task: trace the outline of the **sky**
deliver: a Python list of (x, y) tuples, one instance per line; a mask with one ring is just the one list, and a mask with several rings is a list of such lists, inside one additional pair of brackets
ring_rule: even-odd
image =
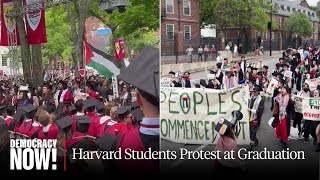
[(319, 0), (307, 0), (308, 4), (311, 6), (316, 6), (317, 4), (318, 1), (319, 3)]

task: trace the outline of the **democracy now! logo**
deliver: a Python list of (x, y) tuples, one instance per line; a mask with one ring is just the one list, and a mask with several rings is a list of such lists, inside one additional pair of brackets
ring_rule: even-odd
[(57, 150), (56, 146), (57, 140), (49, 140), (29, 139), (10, 139), (10, 170), (57, 170), (57, 165), (56, 161), (57, 159)]

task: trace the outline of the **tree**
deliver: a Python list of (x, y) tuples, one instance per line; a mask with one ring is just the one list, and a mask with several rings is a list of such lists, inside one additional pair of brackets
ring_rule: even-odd
[[(20, 39), (21, 54), (23, 70), (24, 80), (24, 82), (30, 85), (32, 84), (31, 78), (31, 74), (30, 69), (31, 69), (30, 62), (30, 47), (27, 40), (27, 37), (25, 29), (25, 25), (23, 19), (23, 15), (20, 15), (16, 17), (16, 21), (18, 29), (18, 32)], [(13, 0), (14, 6), (18, 8), (21, 7), (22, 7), (22, 1), (18, 0)]]
[(295, 35), (297, 36), (299, 41), (299, 45), (301, 45), (302, 38), (307, 38), (311, 37), (313, 32), (313, 28), (309, 18), (303, 13), (297, 12), (295, 12), (288, 18), (285, 29), (289, 34), (290, 40), (294, 34)]
[(46, 64), (50, 63), (50, 61), (56, 57), (58, 57), (63, 60), (66, 61), (70, 60), (72, 49), (73, 49), (72, 42), (70, 24), (69, 20), (67, 16), (66, 8), (62, 6), (58, 6), (53, 8), (46, 10), (46, 23), (47, 39), (47, 43), (42, 46), (42, 50), (44, 59), (44, 64)]
[(240, 40), (244, 45), (244, 53), (247, 52), (248, 46), (249, 44), (248, 39), (247, 28), (254, 28), (259, 31), (262, 32), (267, 30), (267, 24), (269, 20), (269, 16), (265, 11), (270, 9), (271, 5), (263, 1), (249, 0), (220, 0), (216, 1), (208, 0), (201, 0), (200, 3), (201, 13), (201, 17), (203, 25), (210, 24), (217, 24), (224, 34), (225, 34), (227, 27), (240, 27)]

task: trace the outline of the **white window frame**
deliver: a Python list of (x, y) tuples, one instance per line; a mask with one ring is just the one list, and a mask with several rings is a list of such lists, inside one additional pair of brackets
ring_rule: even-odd
[(191, 16), (191, 0), (187, 0), (189, 2), (188, 5), (189, 3), (188, 7), (189, 5), (189, 14), (185, 14), (185, 9), (184, 4), (186, 3), (184, 3), (186, 0), (184, 0), (183, 1), (183, 12), (184, 16)]
[(274, 32), (271, 32), (271, 40), (274, 40), (274, 36), (275, 36)]
[(263, 39), (266, 40), (268, 39), (267, 33), (268, 34), (267, 32), (263, 32)]
[[(189, 25), (184, 25), (184, 40), (191, 40), (191, 26)], [(185, 27), (189, 27), (190, 39), (186, 39), (185, 33), (186, 35)]]
[[(166, 13), (169, 14), (174, 14), (174, 0), (166, 0)], [(167, 9), (168, 5), (168, 1), (171, 1), (172, 3), (172, 12), (168, 12), (168, 7)]]
[[(174, 24), (166, 24), (166, 39), (168, 40), (174, 40), (174, 29)], [(173, 36), (172, 35), (173, 38), (171, 39), (169, 39), (168, 32), (168, 25), (172, 25), (173, 32), (172, 30)]]

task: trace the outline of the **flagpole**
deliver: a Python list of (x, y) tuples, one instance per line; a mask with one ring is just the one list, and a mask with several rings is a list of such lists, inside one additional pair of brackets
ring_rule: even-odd
[(85, 76), (84, 77), (84, 83), (86, 84), (87, 75), (86, 70), (86, 65), (85, 67), (86, 63), (85, 61), (86, 57), (86, 49), (85, 51), (86, 44), (85, 43), (87, 42), (83, 41), (83, 67)]

